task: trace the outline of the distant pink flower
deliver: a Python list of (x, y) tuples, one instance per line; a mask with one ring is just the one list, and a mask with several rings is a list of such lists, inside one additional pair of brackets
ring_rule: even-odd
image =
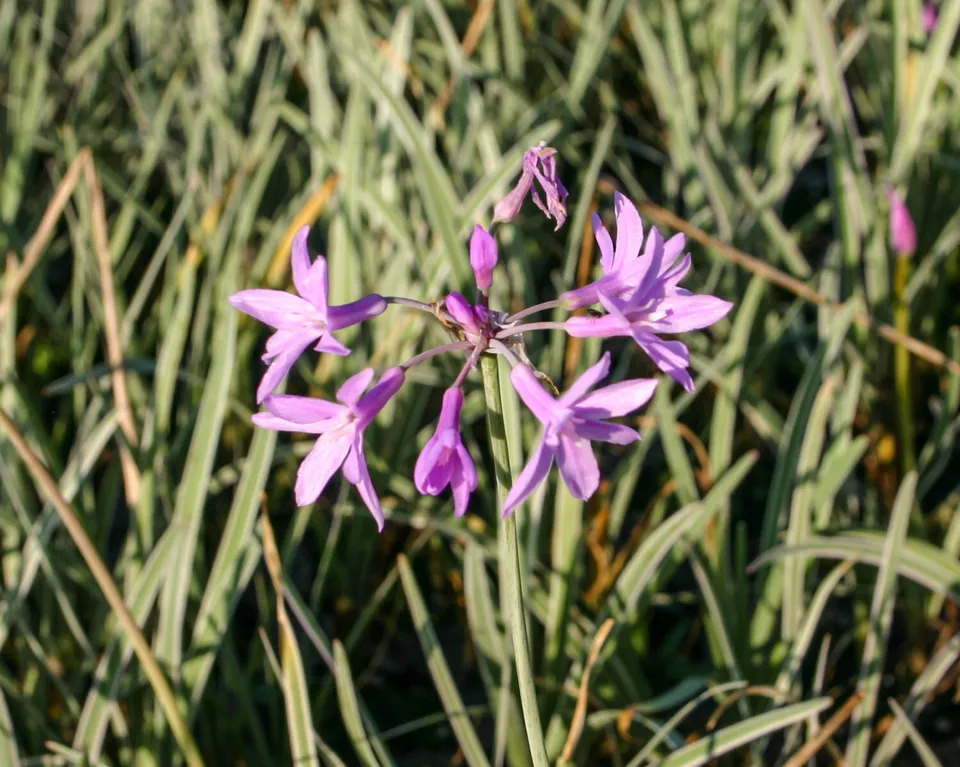
[[(534, 203), (549, 217), (556, 221), (556, 231), (565, 223), (567, 213), (565, 202), (569, 194), (557, 176), (556, 157), (557, 150), (541, 142), (537, 147), (533, 147), (524, 154), (521, 175), (514, 189), (495, 206), (493, 218), (494, 222), (506, 222), (515, 218), (528, 194), (532, 196)], [(540, 197), (534, 183), (535, 181), (541, 186), (545, 199), (545, 203)]]
[(542, 438), (504, 501), (503, 516), (510, 514), (546, 477), (554, 461), (558, 464), (561, 477), (573, 496), (583, 500), (589, 498), (599, 486), (599, 468), (589, 443), (593, 441), (628, 444), (641, 438), (634, 429), (621, 424), (607, 423), (605, 419), (623, 416), (641, 407), (651, 398), (657, 384), (655, 379), (637, 379), (624, 381), (590, 392), (593, 387), (609, 373), (610, 353), (605, 353), (599, 361), (585, 372), (558, 400), (546, 392), (530, 368), (522, 363), (511, 370), (511, 381), (524, 402), (543, 425)]
[(453, 493), (455, 513), (458, 518), (466, 512), (470, 494), (478, 487), (478, 476), (472, 460), (462, 442), (460, 431), (460, 417), (464, 394), (458, 386), (445, 392), (437, 429), (420, 454), (415, 466), (414, 481), (419, 492), (435, 496), (440, 494), (449, 484)]
[(656, 282), (663, 289), (674, 288), (690, 269), (691, 261), (689, 254), (678, 261), (685, 246), (685, 237), (679, 233), (666, 242), (656, 228), (651, 228), (642, 256), (643, 226), (637, 209), (629, 199), (618, 192), (613, 196), (616, 215), (616, 246), (597, 213), (593, 214), (592, 221), (595, 237), (601, 253), (600, 264), (604, 274), (602, 278), (581, 288), (565, 292), (559, 297), (567, 309), (575, 309), (598, 303), (601, 292), (612, 298), (631, 299), (636, 293), (643, 293)]
[(474, 272), (476, 283), (482, 294), (487, 295), (492, 284), (493, 273), (498, 261), (498, 251), (495, 239), (483, 227), (478, 225), (475, 228), (470, 241), (470, 262)]
[(363, 432), (389, 400), (401, 387), (405, 379), (404, 369), (394, 367), (384, 372), (379, 381), (367, 394), (363, 394), (375, 374), (369, 367), (348, 379), (336, 393), (337, 404), (314, 398), (283, 394), (267, 396), (264, 402), (267, 412), (255, 414), (252, 419), (256, 425), (268, 429), (321, 435), (298, 469), (294, 498), (298, 506), (310, 504), (318, 498), (335, 472), (342, 466), (345, 479), (355, 486), (377, 523), (378, 531), (383, 529), (384, 519), (379, 499), (372, 484), (364, 454)]
[(299, 295), (268, 289), (253, 289), (240, 291), (229, 298), (230, 303), (239, 310), (276, 329), (275, 333), (268, 339), (262, 359), (266, 362), (272, 361), (257, 389), (257, 403), (262, 402), (266, 396), (275, 390), (300, 355), (313, 343), (315, 350), (345, 356), (351, 351), (334, 338), (332, 333), (381, 314), (387, 305), (381, 296), (374, 294), (341, 306), (328, 306), (328, 284), (326, 259), (321, 255), (311, 264), (307, 243), (310, 227), (305, 225), (294, 236), (291, 251), (291, 264), (294, 285)]
[(916, 249), (917, 239), (915, 226), (909, 211), (903, 200), (896, 192), (893, 187), (888, 185), (886, 189), (890, 207), (889, 222), (891, 243), (894, 249), (900, 256), (908, 258), (913, 255)]
[(923, 4), (922, 15), (922, 21), (924, 29), (928, 35), (933, 33), (938, 23), (938, 10), (936, 5), (929, 0)]

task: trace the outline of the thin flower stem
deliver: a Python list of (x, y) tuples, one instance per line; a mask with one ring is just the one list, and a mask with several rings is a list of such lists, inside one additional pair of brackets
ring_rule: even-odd
[(501, 339), (526, 332), (530, 332), (544, 330), (565, 330), (565, 322), (547, 321), (545, 322), (527, 323), (512, 327), (506, 328), (498, 332), (495, 337)]
[(391, 296), (382, 296), (386, 303), (416, 309), (430, 314), (437, 318), (447, 322), (455, 324), (454, 319), (444, 310), (434, 304), (430, 304), (412, 299), (403, 297)]
[[(533, 767), (548, 767), (549, 763), (546, 753), (528, 644), (522, 587), (516, 515), (512, 514), (502, 521), (500, 554), (502, 587), (506, 595), (508, 631), (511, 637), (522, 711)], [(481, 357), (481, 368), (483, 375), (490, 446), (494, 460), (499, 504), (500, 509), (513, 482), (512, 477), (498, 370), (497, 357)]]
[(435, 356), (449, 352), (464, 350), (469, 349), (474, 345), (469, 341), (462, 341), (444, 345), (430, 349), (416, 355), (399, 366), (406, 370)]
[(562, 301), (558, 299), (545, 302), (528, 307), (514, 314), (509, 316), (505, 319), (504, 324), (510, 324), (533, 314), (557, 308), (562, 306)]
[(502, 342), (492, 338), (490, 342), (490, 347), (498, 353), (504, 356), (510, 363), (512, 368), (521, 362), (516, 355), (504, 344)]
[(53, 505), (127, 637), (158, 700), (189, 767), (203, 767), (204, 762), (171, 688), (139, 626), (129, 610), (112, 576), (81, 522), (61, 493), (55, 481), (7, 414), (0, 409), (0, 425), (32, 476), (41, 494)]
[(476, 363), (484, 349), (483, 345), (477, 344), (473, 349), (461, 371), (450, 388), (459, 388), (463, 383), (469, 373)]

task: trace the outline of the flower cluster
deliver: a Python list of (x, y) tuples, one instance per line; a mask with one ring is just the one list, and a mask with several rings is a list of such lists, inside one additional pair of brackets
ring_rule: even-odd
[[(450, 488), (457, 516), (463, 515), (478, 484), (477, 470), (460, 437), (463, 385), (482, 354), (502, 354), (512, 366), (510, 379), (518, 394), (542, 426), (541, 439), (505, 500), (503, 515), (509, 515), (543, 482), (554, 462), (573, 497), (586, 500), (599, 486), (599, 467), (590, 442), (628, 444), (640, 438), (634, 428), (608, 420), (632, 414), (650, 399), (658, 382), (654, 379), (632, 379), (595, 389), (609, 373), (611, 358), (608, 351), (557, 399), (544, 388), (540, 375), (520, 352), (517, 336), (540, 330), (562, 329), (574, 337), (631, 337), (659, 368), (689, 391), (693, 389), (688, 348), (681, 342), (660, 337), (708, 327), (726, 315), (733, 305), (710, 295), (696, 295), (678, 286), (692, 266), (682, 234), (665, 241), (655, 227), (645, 235), (637, 208), (621, 194), (615, 195), (616, 242), (595, 214), (593, 224), (603, 275), (595, 282), (509, 316), (489, 309), (488, 298), (498, 260), (497, 240), (480, 225), (474, 229), (468, 250), (479, 296), (475, 304), (456, 292), (436, 304), (373, 294), (341, 307), (328, 304), (327, 262), (322, 255), (311, 261), (307, 243), (310, 227), (303, 227), (293, 240), (291, 256), (293, 283), (298, 295), (276, 290), (244, 290), (229, 298), (233, 306), (276, 329), (267, 342), (263, 360), (270, 363), (256, 393), (265, 410), (252, 418), (261, 428), (317, 434), (317, 441), (298, 469), (294, 499), (300, 506), (316, 501), (337, 469), (354, 486), (382, 530), (383, 514), (364, 455), (364, 430), (405, 382), (405, 370), (448, 351), (466, 355), (462, 370), (444, 394), (436, 431), (421, 451), (413, 472), (418, 492), (436, 496)], [(371, 387), (376, 373), (368, 368), (348, 379), (336, 394), (337, 403), (307, 397), (272, 393), (306, 348), (347, 356), (351, 351), (333, 336), (335, 332), (383, 313), (391, 305), (428, 311), (455, 332), (458, 341), (421, 352), (398, 367), (387, 369)], [(494, 223), (512, 221), (528, 196), (560, 228), (565, 221), (567, 192), (557, 175), (556, 150), (542, 144), (526, 152), (517, 185), (494, 209)], [(606, 312), (570, 317), (564, 322), (524, 322), (535, 313), (559, 309), (570, 311), (598, 305)]]

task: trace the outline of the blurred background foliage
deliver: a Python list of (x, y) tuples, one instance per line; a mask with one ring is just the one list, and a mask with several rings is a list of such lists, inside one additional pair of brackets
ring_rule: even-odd
[[(511, 184), (524, 150), (542, 139), (558, 147), (571, 218), (558, 234), (531, 207), (501, 232), (501, 265), (493, 305), (517, 309), (589, 279), (596, 259), (588, 219), (595, 209), (611, 224), (613, 189), (655, 204), (818, 291), (819, 307), (735, 265), (714, 241), (688, 239), (696, 264), (686, 287), (735, 301), (728, 320), (688, 339), (699, 386), (689, 395), (663, 381), (641, 425), (643, 443), (601, 451), (604, 485), (586, 505), (548, 482), (520, 518), (537, 682), (550, 759), (589, 765), (807, 764), (832, 764), (845, 749), (847, 765), (957, 762), (960, 635), (960, 473), (954, 447), (960, 404), (960, 376), (894, 348), (856, 318), (868, 313), (959, 359), (959, 0), (943, 0), (934, 32), (923, 29), (920, 0), (420, 0), (416, 1), (0, 0), (0, 403), (44, 460), (108, 565), (168, 675), (207, 764), (528, 764), (498, 600), (496, 502), (479, 385), (468, 387), (465, 435), (482, 477), (468, 517), (455, 521), (448, 498), (419, 498), (410, 475), (457, 360), (418, 370), (368, 434), (368, 459), (389, 516), (381, 536), (349, 486), (334, 482), (317, 505), (295, 509), (291, 483), (309, 442), (250, 429), (264, 330), (229, 308), (224, 297), (242, 286), (288, 287), (289, 240), (307, 222), (314, 250), (328, 255), (335, 304), (374, 290), (431, 301), (470, 284), (465, 238)], [(7, 439), (0, 439), (0, 764), (169, 765), (182, 758), (155, 697), (88, 569)], [(442, 336), (434, 324), (396, 310), (342, 335), (353, 356), (302, 359), (290, 389), (329, 398), (345, 378), (368, 364), (381, 370)], [(601, 346), (553, 334), (528, 341), (528, 354), (560, 384), (596, 359)], [(888, 245), (886, 184), (902, 193), (919, 228), (914, 259), (899, 262)], [(654, 373), (632, 345), (612, 341), (616, 377)], [(107, 241), (97, 241), (97, 188), (81, 170), (90, 156), (106, 203)], [(128, 410), (110, 368), (109, 326), (122, 357)], [(527, 422), (510, 426), (517, 445), (537, 436)], [(261, 565), (272, 528), (278, 555)], [(43, 219), (60, 194), (62, 215)]]

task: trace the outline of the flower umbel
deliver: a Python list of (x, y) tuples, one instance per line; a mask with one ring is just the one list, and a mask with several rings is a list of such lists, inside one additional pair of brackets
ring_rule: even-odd
[(381, 296), (374, 294), (343, 306), (329, 306), (328, 301), (328, 284), (326, 259), (321, 255), (311, 264), (307, 243), (310, 227), (305, 225), (294, 236), (291, 251), (291, 265), (294, 285), (299, 295), (268, 289), (254, 289), (241, 291), (228, 298), (234, 307), (277, 330), (268, 340), (263, 360), (271, 363), (257, 390), (257, 403), (262, 402), (267, 395), (274, 391), (301, 354), (313, 343), (315, 350), (345, 356), (351, 351), (337, 340), (332, 333), (376, 316), (384, 311), (387, 304)]
[[(420, 493), (437, 496), (450, 487), (455, 515), (463, 516), (479, 483), (477, 470), (461, 438), (463, 386), (482, 355), (503, 355), (512, 367), (510, 378), (520, 397), (542, 425), (541, 438), (505, 499), (502, 513), (509, 516), (544, 479), (554, 463), (574, 498), (587, 500), (598, 488), (601, 471), (590, 442), (626, 445), (640, 438), (634, 428), (608, 420), (628, 415), (647, 403), (658, 383), (654, 379), (633, 379), (594, 389), (609, 372), (612, 358), (608, 351), (557, 399), (546, 392), (544, 380), (557, 392), (551, 380), (534, 368), (525, 351), (525, 337), (537, 330), (563, 330), (573, 337), (631, 337), (661, 370), (693, 391), (689, 352), (683, 342), (659, 337), (709, 327), (727, 314), (733, 304), (710, 295), (696, 295), (678, 286), (692, 267), (682, 234), (665, 241), (656, 227), (645, 233), (638, 211), (628, 198), (615, 194), (616, 241), (595, 214), (593, 222), (603, 276), (587, 285), (509, 315), (488, 307), (498, 256), (496, 240), (484, 227), (476, 226), (470, 239), (470, 260), (479, 293), (476, 305), (456, 291), (431, 304), (405, 297), (372, 295), (342, 306), (330, 306), (327, 299), (327, 261), (321, 256), (311, 262), (307, 247), (308, 227), (301, 228), (293, 242), (291, 261), (295, 293), (257, 289), (240, 291), (229, 299), (234, 306), (276, 329), (268, 341), (264, 359), (271, 363), (256, 391), (266, 410), (253, 416), (254, 423), (263, 428), (317, 435), (317, 440), (299, 467), (294, 492), (298, 506), (315, 502), (338, 469), (357, 490), (381, 530), (385, 518), (365, 460), (364, 431), (405, 382), (405, 371), (438, 355), (450, 353), (466, 355), (460, 373), (443, 395), (437, 427), (417, 458), (413, 483)], [(375, 372), (368, 368), (348, 379), (336, 393), (336, 402), (273, 392), (306, 347), (341, 355), (351, 353), (332, 333), (382, 313), (388, 305), (423, 311), (441, 322), (454, 340), (416, 354), (401, 365), (388, 369), (368, 391)], [(527, 195), (559, 226), (565, 221), (567, 192), (557, 177), (556, 150), (542, 144), (526, 152), (517, 186), (495, 208), (493, 222), (513, 220)], [(903, 238), (908, 223), (915, 248), (915, 233), (903, 203), (892, 195), (891, 231), (898, 249), (911, 243)], [(544, 311), (573, 311), (598, 304), (604, 311), (558, 321), (528, 322), (525, 318)]]

